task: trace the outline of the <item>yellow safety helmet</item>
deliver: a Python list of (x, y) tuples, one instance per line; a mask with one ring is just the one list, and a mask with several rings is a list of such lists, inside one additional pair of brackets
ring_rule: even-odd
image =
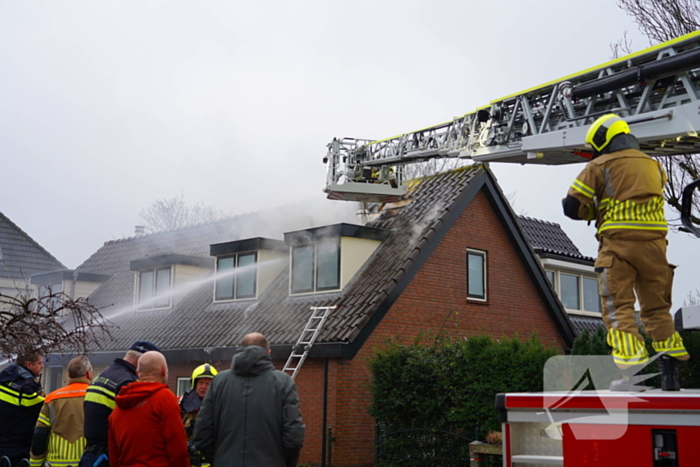
[(606, 114), (595, 121), (589, 128), (585, 139), (585, 143), (594, 149), (596, 153), (601, 153), (609, 144), (614, 137), (620, 134), (630, 134), (631, 132), (628, 124), (622, 118), (615, 114)]
[(202, 378), (207, 378), (211, 379), (215, 377), (218, 373), (215, 367), (209, 364), (204, 364), (197, 367), (193, 372), (191, 378), (191, 387), (194, 388), (196, 383), (196, 380)]

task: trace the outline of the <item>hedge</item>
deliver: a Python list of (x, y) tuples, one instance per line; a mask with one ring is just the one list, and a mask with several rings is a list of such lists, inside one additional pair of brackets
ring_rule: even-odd
[(483, 437), (488, 430), (500, 431), (500, 424), (494, 402), (498, 392), (542, 391), (543, 368), (546, 361), (558, 353), (557, 349), (544, 347), (534, 335), (524, 342), (514, 338), (495, 340), (489, 337), (451, 338), (439, 338), (428, 344), (418, 341), (406, 345), (398, 341), (388, 341), (384, 347), (376, 350), (369, 363), (372, 374), (371, 387), (373, 398), (369, 412), (379, 422), (383, 422), (395, 429), (415, 427), (454, 431), (456, 426), (466, 436), (473, 438), (476, 431)]

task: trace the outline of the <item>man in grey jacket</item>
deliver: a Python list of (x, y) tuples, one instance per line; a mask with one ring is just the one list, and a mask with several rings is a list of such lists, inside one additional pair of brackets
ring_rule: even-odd
[(245, 336), (232, 361), (232, 369), (220, 372), (213, 380), (207, 393), (201, 404), (200, 412), (196, 423), (193, 444), (216, 467), (295, 467), (303, 444), (305, 429), (299, 408), (299, 402), (295, 384), (289, 375), (275, 369), (271, 361), (269, 345), (265, 337), (259, 333), (252, 333)]

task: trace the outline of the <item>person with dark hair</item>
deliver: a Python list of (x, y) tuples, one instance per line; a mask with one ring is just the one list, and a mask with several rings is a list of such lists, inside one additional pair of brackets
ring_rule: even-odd
[(95, 378), (87, 389), (85, 397), (84, 410), (84, 432), (87, 442), (86, 448), (78, 467), (109, 467), (108, 452), (108, 419), (116, 404), (115, 399), (121, 388), (137, 380), (136, 367), (141, 356), (147, 351), (160, 351), (155, 344), (145, 341), (138, 341), (133, 343), (123, 359), (118, 358)]
[(180, 412), (176, 397), (167, 386), (168, 372), (167, 361), (160, 352), (148, 351), (139, 360), (137, 369), (139, 380), (124, 387), (116, 397), (116, 406), (109, 418), (109, 458), (111, 466), (120, 467), (190, 467), (186, 434), (180, 419)]
[(599, 118), (589, 127), (585, 141), (593, 151), (592, 159), (572, 183), (563, 202), (564, 215), (576, 220), (595, 220), (599, 245), (595, 268), (598, 275), (603, 319), (607, 329), (607, 342), (612, 348), (613, 360), (622, 371), (624, 377), (611, 383), (610, 390), (628, 391), (641, 390), (642, 377), (634, 377), (649, 360), (646, 348), (634, 315), (635, 295), (641, 307), (640, 317), (646, 334), (651, 338), (653, 349), (662, 355), (657, 359), (662, 379), (662, 391), (676, 391), (680, 390), (678, 362), (689, 358), (681, 337), (675, 329), (670, 310), (674, 266), (669, 264), (666, 256), (667, 236), (663, 191), (667, 176), (659, 162), (640, 151), (639, 143), (624, 120), (615, 114), (608, 114)]
[(34, 430), (30, 462), (32, 467), (40, 467), (46, 462), (56, 466), (77, 465), (85, 448), (86, 442), (83, 432), (84, 409), (83, 404), (87, 388), (92, 378), (93, 368), (87, 356), (81, 355), (72, 359), (68, 365), (69, 384), (49, 394), (46, 398)]
[(304, 439), (305, 429), (299, 408), (299, 402), (295, 384), (288, 374), (275, 369), (270, 358), (270, 349), (266, 338), (261, 333), (252, 333), (245, 336), (232, 360), (232, 369), (220, 372), (213, 380), (202, 403), (195, 428), (194, 447), (202, 452), (205, 458), (217, 467), (262, 466), (279, 466), (294, 467), (297, 463)]
[(33, 432), (38, 417), (44, 401), (44, 395), (41, 386), (37, 381), (44, 367), (43, 354), (29, 351), (18, 356), (15, 363), (10, 365), (0, 373), (0, 456), (7, 456), (13, 465), (18, 463), (22, 459), (29, 458)]

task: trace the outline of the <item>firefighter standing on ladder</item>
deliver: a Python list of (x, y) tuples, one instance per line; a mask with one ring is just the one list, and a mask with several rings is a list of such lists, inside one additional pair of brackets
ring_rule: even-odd
[(598, 275), (603, 317), (607, 330), (607, 342), (612, 348), (613, 360), (623, 371), (623, 378), (612, 383), (610, 390), (635, 390), (633, 375), (648, 361), (648, 355), (634, 316), (635, 292), (641, 308), (641, 319), (646, 333), (652, 340), (654, 350), (664, 354), (657, 360), (662, 374), (662, 390), (675, 391), (680, 389), (678, 378), (678, 362), (690, 358), (677, 331), (670, 313), (673, 268), (666, 259), (667, 226), (664, 214), (663, 188), (666, 181), (665, 171), (658, 162), (640, 151), (638, 141), (630, 132), (628, 124), (617, 115), (609, 114), (595, 120), (586, 134), (586, 144), (593, 148), (593, 158), (573, 182), (563, 203), (564, 213), (573, 220), (596, 220), (599, 248), (595, 266)]

